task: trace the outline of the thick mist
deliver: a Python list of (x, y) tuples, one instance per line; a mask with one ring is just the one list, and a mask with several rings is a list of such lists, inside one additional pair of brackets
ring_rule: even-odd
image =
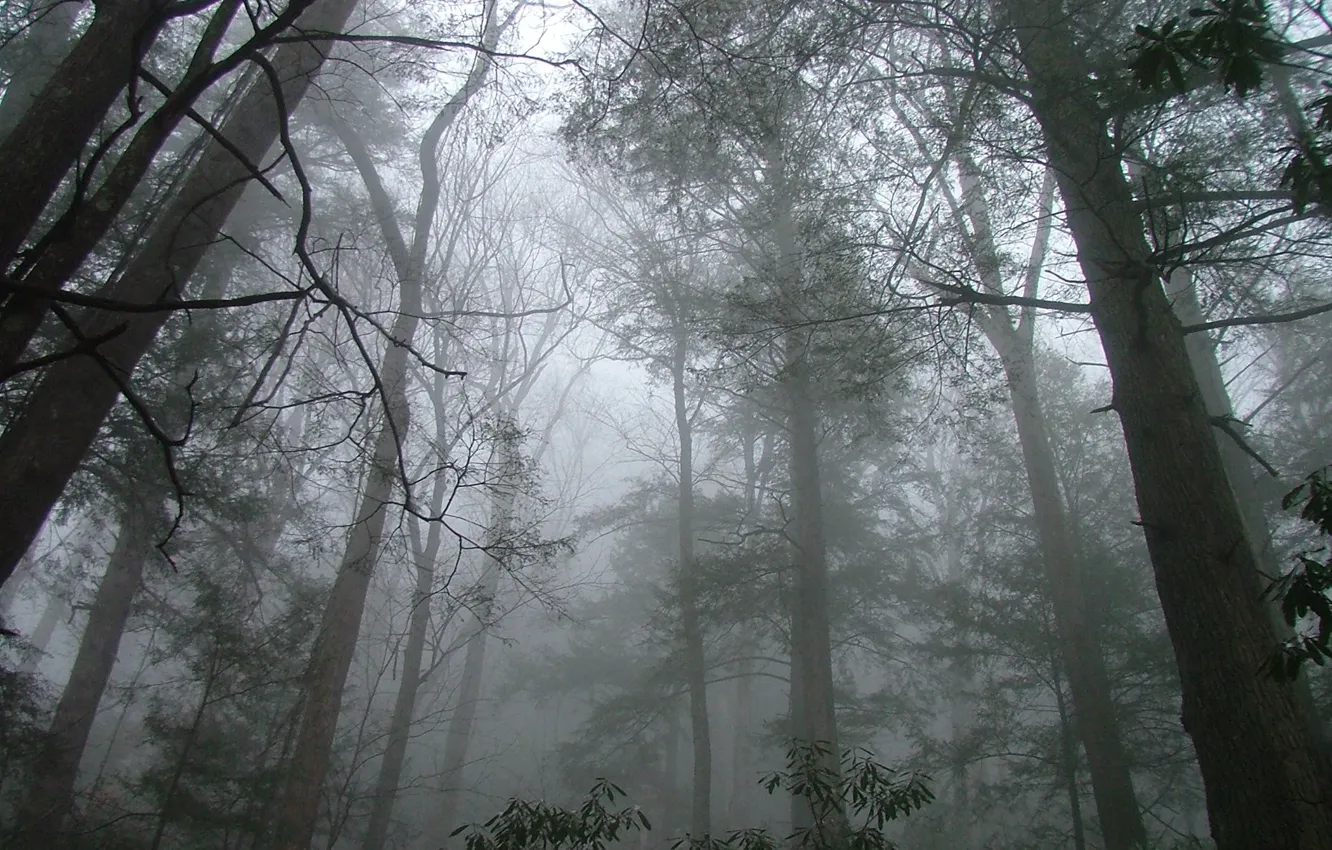
[(1328, 18), (1312, 3), (1247, 0), (1210, 4), (844, 0), (421, 0), (22, 0), (0, 8), (0, 849), (141, 850), (888, 850), (1332, 850), (1332, 506), (1328, 63)]

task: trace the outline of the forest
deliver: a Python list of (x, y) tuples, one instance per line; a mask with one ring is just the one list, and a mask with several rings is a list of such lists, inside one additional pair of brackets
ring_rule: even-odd
[(1323, 0), (3, 0), (0, 4), (0, 850), (1332, 850), (1332, 270), (1332, 11)]

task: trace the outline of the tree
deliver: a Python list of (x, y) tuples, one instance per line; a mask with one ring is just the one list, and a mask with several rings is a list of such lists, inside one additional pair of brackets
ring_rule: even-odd
[[(150, 238), (120, 275), (97, 290), (100, 297), (147, 307), (145, 312), (122, 313), (92, 309), (71, 321), (70, 333), (85, 345), (94, 340), (95, 353), (61, 359), (47, 370), (16, 418), (8, 423), (0, 441), (0, 584), (7, 580), (79, 466), (112, 407), (128, 387), (135, 368), (171, 314), (168, 303), (181, 300), (189, 280), (233, 210), (253, 172), (249, 165), (262, 157), (278, 138), (289, 111), (297, 106), (326, 57), (326, 45), (313, 41), (297, 41), (282, 48), (267, 67), (262, 82), (249, 90), (219, 131), (229, 142), (211, 139)], [(312, 31), (338, 32), (355, 8), (356, 0), (321, 0), (302, 23)], [(274, 105), (281, 102), (284, 112), (275, 116)]]
[(1180, 330), (1143, 237), (1143, 225), (1122, 170), (1106, 166), (1119, 161), (1092, 93), (1088, 69), (1059, 3), (1007, 4), (1031, 90), (1031, 109), (1042, 130), (1088, 289), (1092, 313), (1114, 381), (1112, 408), (1121, 419), (1134, 473), (1141, 519), (1180, 670), (1184, 726), (1194, 741), (1207, 790), (1209, 811), (1218, 848), (1332, 846), (1332, 812), (1315, 802), (1332, 793), (1332, 779), (1290, 685), (1271, 680), (1259, 671), (1275, 637), (1259, 596), (1253, 551), (1228, 480)]
[[(376, 380), (385, 406), (363, 491), (356, 509), (354, 522), (311, 656), (300, 729), (282, 788), (282, 809), (271, 847), (298, 850), (309, 845), (316, 827), (319, 797), (327, 768), (342, 692), (357, 640), (368, 586), (379, 552), (405, 435), (410, 425), (410, 408), (407, 402), (408, 351), (420, 318), (429, 239), (440, 197), (439, 148), (441, 138), (484, 84), (493, 63), (489, 53), (514, 15), (502, 21), (494, 0), (486, 5), (481, 44), (491, 46), (477, 54), (467, 80), (436, 115), (422, 138), (419, 160), (423, 186), (415, 214), (412, 243), (402, 238), (387, 206), (374, 198), (398, 279), (399, 302), (391, 339), (395, 341), (385, 352)], [(364, 173), (372, 195), (381, 193), (375, 179)], [(409, 508), (413, 500), (408, 492), (404, 501)]]

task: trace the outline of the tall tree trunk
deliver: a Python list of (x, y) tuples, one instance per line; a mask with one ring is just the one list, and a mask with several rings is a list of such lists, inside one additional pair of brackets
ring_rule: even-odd
[[(416, 582), (413, 590), (407, 640), (402, 660), (401, 679), (388, 731), (388, 741), (377, 779), (370, 819), (362, 846), (363, 850), (382, 850), (386, 842), (401, 780), (419, 688), (422, 683), (422, 670), (425, 644), (429, 633), (430, 610), (435, 572), (434, 565), (441, 544), (442, 524), (435, 523), (430, 526), (425, 547), (419, 548), (418, 541), (413, 543), (413, 553), (416, 564)], [(439, 476), (434, 488), (429, 515), (438, 517), (442, 511), (445, 492), (444, 476)]]
[[(825, 750), (817, 765), (830, 778), (840, 778), (840, 750), (835, 713), (828, 594), (828, 569), (818, 453), (819, 427), (808, 360), (807, 339), (798, 332), (789, 332), (782, 341), (782, 387), (786, 404), (792, 513), (790, 538), (795, 566), (791, 626), (792, 718), (798, 725), (793, 733), (800, 742)], [(794, 185), (780, 137), (775, 134), (767, 142), (765, 172), (774, 203), (773, 234), (776, 285), (781, 298), (797, 299), (804, 283), (804, 257), (795, 210)], [(815, 827), (837, 831), (843, 825), (837, 812), (817, 813)], [(793, 801), (793, 815), (807, 807), (808, 800)], [(825, 835), (822, 840), (837, 841), (837, 835)]]
[[(1223, 465), (1245, 525), (1246, 534), (1253, 549), (1257, 571), (1254, 576), (1256, 593), (1264, 593), (1267, 583), (1265, 576), (1275, 576), (1283, 572), (1272, 547), (1272, 537), (1263, 503), (1254, 482), (1255, 464), (1235, 438), (1218, 426), (1215, 433)], [(1215, 344), (1206, 332), (1187, 334), (1185, 344), (1208, 414), (1241, 437), (1240, 428), (1217, 355)], [(1176, 316), (1182, 325), (1203, 324), (1205, 318), (1199, 305), (1191, 274), (1186, 267), (1173, 271), (1165, 284)], [(1319, 737), (1325, 755), (1332, 755), (1332, 735), (1318, 720), (1318, 711), (1306, 676), (1302, 671), (1295, 683), (1296, 695), (1301, 709)], [(1276, 635), (1283, 640), (1293, 635), (1294, 631), (1284, 619), (1279, 599), (1270, 599), (1267, 608)]]
[(459, 698), (451, 717), (445, 740), (441, 776), (442, 787), (435, 822), (437, 839), (445, 841), (455, 828), (462, 797), (466, 761), (481, 697), (487, 644), (503, 567), (503, 551), (510, 548), (521, 461), (519, 450), (520, 433), (511, 408), (498, 403), (496, 407), (500, 422), (497, 453), (500, 459), (499, 482), (492, 507), (487, 552), (482, 555), (487, 561), (478, 588), (478, 600), (475, 610), (476, 628), (468, 640), (459, 689)]
[[(1007, 308), (986, 305), (975, 312), (977, 322), (1002, 361), (1022, 452), (1046, 582), (1046, 591), (1054, 610), (1055, 626), (1069, 680), (1075, 728), (1087, 752), (1097, 810), (1107, 850), (1134, 850), (1146, 843), (1146, 832), (1132, 781), (1130, 760), (1122, 742), (1110, 681), (1094, 624), (1087, 609), (1086, 583), (1066, 517), (1052, 445), (1040, 401), (1034, 347), (1035, 313), (1024, 308), (1016, 326)], [(956, 156), (962, 190), (961, 204), (949, 196), (960, 225), (971, 223), (968, 245), (977, 274), (985, 288), (995, 295), (1005, 294), (998, 248), (995, 242), (981, 171), (967, 151)], [(1035, 236), (1023, 283), (1023, 295), (1035, 298), (1048, 244), (1055, 181), (1048, 172), (1038, 206), (1047, 212)]]
[(1262, 669), (1277, 644), (1270, 619), (1254, 588), (1255, 561), (1181, 333), (1144, 237), (1143, 223), (1095, 95), (1086, 58), (1074, 40), (1062, 4), (1054, 0), (1006, 0), (1005, 9), (1017, 27), (1020, 59), (1028, 72), (1031, 108), (1043, 131), (1051, 167), (1055, 171), (1114, 386), (1112, 402), (1124, 429), (1142, 523), (1182, 683), (1182, 724), (1193, 740), (1205, 786), (1213, 836), (1220, 850), (1304, 850), (1332, 848), (1332, 777), (1291, 685), (1274, 679)]
[[(157, 154), (203, 91), (240, 62), (247, 53), (236, 50), (224, 63), (212, 64), (213, 53), (225, 36), (241, 0), (225, 0), (218, 7), (202, 35), (183, 79), (176, 85), (164, 103), (141, 126), (89, 199), (77, 201), (15, 272), (19, 284), (34, 291), (10, 295), (0, 311), (0, 382), (18, 368), (21, 359), (51, 306), (47, 296), (63, 289), (103, 238), (147, 174)], [(264, 30), (274, 33), (282, 31), (312, 0), (295, 0)], [(256, 37), (254, 43), (261, 43), (267, 39)]]
[[(379, 371), (385, 402), (385, 421), (380, 430), (351, 533), (325, 612), (306, 675), (307, 687), (300, 728), (281, 791), (282, 803), (271, 847), (275, 850), (306, 850), (316, 829), (320, 794), (328, 766), (343, 690), (359, 634), (368, 587), (377, 559), (390, 498), (398, 473), (399, 450), (409, 430), (410, 410), (406, 397), (407, 353), (403, 344), (388, 344)], [(391, 333), (392, 341), (409, 342), (414, 338), (422, 308), (422, 288), (429, 247), (429, 237), (441, 194), (438, 149), (443, 135), (486, 81), (493, 62), (490, 56), (501, 33), (513, 19), (498, 21), (493, 0), (486, 6), (482, 46), (462, 87), (437, 114), (423, 136), (419, 154), (422, 189), (416, 211), (412, 243), (408, 247), (392, 215), (392, 206), (373, 167), (361, 169), (399, 278), (399, 311)], [(354, 160), (358, 153), (351, 144), (348, 149)]]
[(93, 601), (77, 655), (51, 723), (50, 730), (28, 784), (25, 800), (15, 820), (27, 847), (53, 847), (72, 808), (79, 765), (101, 699), (109, 681), (151, 544), (151, 518), (155, 510), (130, 493), (125, 500), (116, 543)]
[(161, 847), (184, 775), (194, 751), (214, 687), (220, 674), (221, 660), (221, 649), (215, 647), (209, 663), (208, 676), (179, 753), (175, 757), (175, 764), (167, 787), (164, 793), (161, 808), (149, 850), (157, 850)]
[[(407, 358), (405, 346), (389, 344), (380, 365), (379, 374), (387, 404), (347, 544), (323, 617), (306, 674), (306, 688), (301, 723), (292, 758), (286, 768), (281, 794), (282, 803), (271, 847), (282, 850), (307, 850), (316, 829), (320, 794), (328, 766), (344, 686), (359, 634), (367, 592), (383, 538), (383, 531), (398, 473), (400, 438), (408, 433), (410, 412), (406, 394)], [(402, 297), (393, 331), (393, 339), (407, 341), (413, 338), (421, 309), (419, 278), (401, 283)]]
[(459, 688), (459, 697), (450, 720), (445, 739), (441, 775), (441, 788), (435, 818), (436, 837), (445, 840), (457, 826), (457, 819), (463, 795), (466, 763), (481, 697), (490, 622), (493, 612), (493, 599), (498, 590), (501, 569), (493, 559), (487, 565), (479, 586), (480, 600), (477, 605), (475, 630), (468, 640)]
[(750, 758), (750, 721), (755, 715), (752, 694), (751, 662), (744, 660), (738, 665), (734, 685), (735, 692), (733, 706), (731, 730), (733, 741), (732, 755), (730, 767), (730, 798), (726, 814), (728, 829), (740, 829), (750, 825), (751, 803), (757, 781)]
[(1132, 781), (1129, 756), (1124, 748), (1110, 681), (1093, 623), (1088, 615), (1085, 582), (1063, 508), (1055, 459), (1038, 394), (1035, 358), (1028, 340), (1020, 339), (1005, 315), (991, 314), (981, 325), (1002, 358), (1032, 499), (1033, 513), (1058, 635), (1068, 678), (1076, 729), (1086, 751), (1098, 816), (1107, 850), (1135, 850), (1146, 843), (1146, 832)]
[[(711, 833), (712, 749), (707, 699), (706, 658), (698, 605), (699, 581), (697, 565), (695, 560), (692, 422), (686, 396), (685, 378), (688, 359), (688, 329), (678, 320), (674, 329), (674, 353), (672, 367), (674, 407), (679, 448), (678, 481), (678, 551), (682, 618), (692, 743), (693, 767), (691, 834), (699, 839)], [(678, 315), (683, 308), (677, 299), (675, 306)]]
[[(67, 358), (50, 367), (20, 413), (0, 437), (0, 585), (7, 581), (19, 558), (31, 544), (120, 394), (119, 382), (106, 373), (113, 369), (119, 380), (127, 380), (169, 316), (169, 312), (124, 314), (90, 311), (81, 317), (82, 333), (93, 338), (123, 329), (97, 349), (106, 364), (85, 356)], [(251, 173), (230, 150), (211, 140), (150, 239), (123, 275), (100, 289), (99, 296), (140, 303), (176, 301), (240, 198)], [(249, 162), (257, 162), (272, 146), (287, 115), (276, 114), (274, 94), (265, 81), (252, 88), (219, 131)], [(284, 45), (271, 61), (280, 79), (287, 114), (299, 103), (326, 56), (327, 44), (313, 40)], [(358, 0), (321, 0), (298, 23), (311, 31), (340, 31)]]
[(0, 185), (5, 186), (5, 203), (0, 208), (0, 272), (6, 269), (117, 97), (137, 74), (138, 66), (165, 21), (162, 0), (98, 0), (91, 25), (59, 65), (34, 100), (41, 107), (26, 110), (0, 143)]
[[(973, 776), (965, 743), (975, 727), (976, 702), (973, 692), (975, 685), (972, 665), (967, 658), (954, 658), (947, 661), (949, 731), (952, 753), (950, 765), (953, 821), (950, 836), (958, 848), (973, 848), (976, 844), (976, 819), (973, 814), (972, 793)], [(960, 588), (966, 587), (961, 540), (967, 518), (957, 500), (948, 492), (946, 466), (937, 460), (935, 451), (930, 451), (927, 457), (927, 470), (935, 488), (933, 501), (941, 508), (939, 528), (943, 537), (945, 575), (949, 585)]]
[(68, 602), (53, 592), (48, 597), (42, 614), (28, 639), (29, 646), (19, 669), (23, 674), (30, 674), (36, 671), (46, 653), (57, 626), (68, 614), (69, 610)]
[(1069, 802), (1073, 841), (1075, 850), (1086, 850), (1085, 828), (1081, 808), (1081, 801), (1077, 779), (1078, 758), (1077, 747), (1077, 737), (1064, 695), (1059, 661), (1056, 659), (1052, 666), (1054, 687), (1059, 724), (1060, 762), (1060, 771), (1064, 781)]
[(0, 101), (0, 141), (16, 126), (19, 121), (39, 100), (41, 92), (69, 51), (75, 23), (82, 6), (81, 2), (64, 2), (53, 0), (36, 13), (36, 17), (21, 38), (6, 47), (17, 56), (13, 75)]

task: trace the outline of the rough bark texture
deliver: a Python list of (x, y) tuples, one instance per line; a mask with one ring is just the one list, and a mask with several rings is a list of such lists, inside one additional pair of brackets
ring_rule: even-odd
[[(1255, 557), (1254, 592), (1263, 594), (1269, 581), (1263, 576), (1276, 576), (1284, 572), (1273, 551), (1271, 534), (1262, 500), (1255, 485), (1255, 464), (1236, 439), (1219, 425), (1214, 430), (1226, 475), (1245, 523), (1245, 530)], [(1212, 340), (1206, 332), (1186, 335), (1185, 344), (1207, 410), (1214, 422), (1225, 422), (1234, 433), (1243, 437), (1243, 425), (1235, 420), (1235, 412)], [(1198, 303), (1191, 276), (1186, 268), (1173, 271), (1167, 283), (1167, 291), (1176, 315), (1182, 325), (1202, 324), (1205, 318)], [(1301, 709), (1319, 737), (1324, 754), (1332, 757), (1332, 736), (1326, 726), (1318, 722), (1318, 711), (1306, 676), (1302, 671), (1295, 684), (1297, 698)], [(1269, 599), (1267, 608), (1275, 633), (1283, 641), (1295, 632), (1283, 617), (1279, 599)]]
[(151, 546), (147, 511), (130, 495), (122, 514), (117, 540), (89, 611), (88, 620), (67, 682), (53, 717), (47, 739), (29, 781), (24, 803), (15, 820), (26, 847), (54, 847), (73, 804), (78, 769), (99, 704), (115, 664), (117, 653)]
[(98, 2), (91, 26), (70, 51), (35, 98), (42, 108), (27, 110), (0, 143), (0, 185), (5, 186), (5, 202), (0, 208), (0, 270), (5, 270), (115, 100), (133, 78), (139, 64), (163, 22), (160, 0), (104, 0)]
[(685, 381), (688, 358), (688, 331), (678, 320), (674, 332), (674, 350), (672, 373), (674, 408), (679, 445), (678, 484), (678, 550), (682, 617), (690, 717), (693, 763), (691, 834), (697, 837), (709, 835), (711, 831), (712, 748), (707, 698), (706, 663), (703, 636), (698, 607), (698, 578), (694, 552), (694, 489), (692, 424), (686, 393)]
[[(123, 314), (89, 311), (79, 318), (83, 334), (94, 337), (123, 326), (123, 331), (98, 347), (102, 361), (86, 356), (67, 358), (50, 367), (18, 416), (0, 438), (0, 584), (8, 579), (20, 557), (30, 546), (120, 394), (120, 382), (127, 381), (170, 314), (166, 312)], [(162, 215), (161, 224), (123, 275), (99, 290), (99, 296), (140, 303), (157, 303), (177, 300), (242, 195), (250, 170), (217, 142), (210, 142), (175, 200)], [(265, 81), (246, 94), (233, 116), (222, 125), (221, 133), (252, 162), (259, 160), (274, 144), (285, 116), (276, 115), (274, 95)], [(305, 42), (284, 45), (271, 62), (283, 83), (284, 104), (289, 112), (296, 107), (327, 54), (327, 43)], [(338, 31), (359, 0), (323, 0), (300, 19), (300, 26), (313, 30)]]
[(1021, 59), (1029, 74), (1032, 109), (1044, 132), (1051, 167), (1055, 171), (1114, 386), (1113, 407), (1121, 420), (1134, 476), (1139, 512), (1181, 678), (1183, 723), (1194, 744), (1205, 786), (1212, 833), (1219, 850), (1304, 850), (1332, 848), (1332, 779), (1292, 688), (1261, 671), (1276, 644), (1268, 613), (1253, 592), (1254, 556), (1217, 447), (1213, 428), (1190, 364), (1181, 329), (1150, 260), (1142, 222), (1095, 97), (1084, 55), (1078, 50), (1059, 2), (1007, 2), (1006, 8), (1017, 28)]

